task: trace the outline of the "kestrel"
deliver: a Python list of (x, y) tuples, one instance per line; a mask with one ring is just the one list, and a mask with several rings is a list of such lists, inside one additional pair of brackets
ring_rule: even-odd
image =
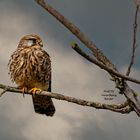
[[(25, 36), (21, 39), (17, 48), (13, 54), (12, 53), (11, 58), (9, 61), (9, 73), (11, 76), (11, 80), (17, 84), (20, 89), (22, 89), (23, 92), (32, 91), (30, 92), (34, 93), (38, 90), (44, 90), (52, 92), (51, 91), (51, 62), (50, 57), (46, 51), (42, 49), (43, 45), (41, 38), (39, 36), (31, 34), (32, 35), (27, 35)], [(53, 116), (53, 115), (55, 112), (55, 108), (54, 106), (51, 98), (46, 96), (40, 95), (34, 95), (33, 93), (32, 97), (34, 106), (34, 109), (36, 113), (45, 114), (48, 116)]]

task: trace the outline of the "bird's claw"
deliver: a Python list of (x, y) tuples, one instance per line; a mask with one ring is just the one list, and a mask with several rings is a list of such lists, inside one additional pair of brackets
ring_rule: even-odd
[(33, 97), (37, 92), (41, 92), (41, 89), (39, 88), (31, 88), (33, 89), (29, 90), (29, 93), (32, 93)]
[(23, 87), (22, 89), (21, 87), (22, 94), (23, 92), (23, 97), (25, 97), (25, 93), (29, 92), (28, 91), (27, 87)]

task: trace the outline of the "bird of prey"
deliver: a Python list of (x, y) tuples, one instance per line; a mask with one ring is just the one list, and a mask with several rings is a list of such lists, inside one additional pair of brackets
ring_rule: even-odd
[(21, 90), (25, 93), (25, 92), (29, 91), (34, 94), (32, 96), (34, 107), (35, 112), (41, 114), (45, 114), (48, 116), (53, 116), (55, 112), (55, 108), (51, 98), (46, 96), (40, 95), (35, 95), (36, 91), (46, 90), (51, 92), (51, 62), (50, 57), (46, 51), (42, 49), (43, 45), (41, 38), (37, 35), (31, 34), (32, 35), (27, 35), (25, 36), (21, 39), (17, 48), (13, 54), (12, 54), (8, 64), (9, 68), (9, 73), (11, 77), (11, 80), (16, 83)]

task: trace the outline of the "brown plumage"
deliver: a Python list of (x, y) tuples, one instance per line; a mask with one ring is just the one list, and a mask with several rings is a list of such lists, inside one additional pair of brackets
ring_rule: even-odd
[[(37, 89), (49, 91), (51, 91), (51, 62), (50, 58), (48, 54), (45, 50), (42, 49), (43, 46), (42, 41), (40, 37), (36, 35), (25, 35), (20, 41), (18, 46), (16, 50), (11, 56), (11, 58), (8, 65), (9, 65), (9, 72), (11, 76), (12, 81), (16, 83), (19, 87), (25, 91), (26, 88), (29, 92), (29, 90), (33, 90), (33, 91)], [(42, 114), (46, 114), (48, 116), (53, 116), (53, 115), (55, 112), (55, 108), (54, 106), (51, 98), (46, 96), (37, 95), (33, 95), (32, 97), (34, 106), (35, 112)]]

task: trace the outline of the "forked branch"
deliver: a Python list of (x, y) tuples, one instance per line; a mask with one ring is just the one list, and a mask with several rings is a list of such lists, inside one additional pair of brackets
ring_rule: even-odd
[[(35, 0), (39, 5), (53, 16), (60, 22), (69, 30), (84, 44), (87, 48), (91, 50), (94, 56), (100, 63), (105, 64), (103, 65), (107, 67), (118, 73), (118, 71), (114, 64), (103, 54), (101, 50), (99, 50), (95, 44), (87, 38), (85, 34), (84, 33), (80, 31), (80, 29), (71, 22), (60, 13), (51, 6), (46, 2), (43, 0)], [(115, 75), (114, 73), (110, 72), (109, 73), (112, 77), (113, 81), (115, 82), (116, 86), (120, 91), (121, 93), (125, 95), (125, 96), (129, 102), (129, 104), (134, 110), (137, 114), (139, 117), (140, 115), (140, 104), (137, 98), (134, 93), (134, 91), (130, 88), (126, 82), (125, 78), (121, 78), (121, 75), (120, 77)]]

